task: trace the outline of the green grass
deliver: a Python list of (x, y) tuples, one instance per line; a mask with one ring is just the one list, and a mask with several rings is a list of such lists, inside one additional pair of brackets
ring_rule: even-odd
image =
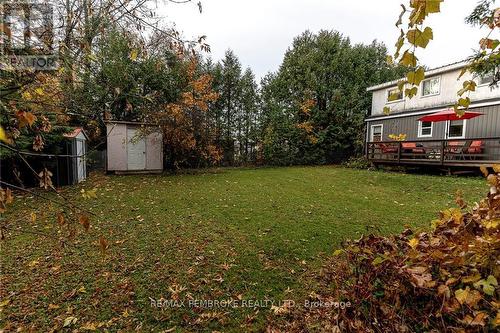
[[(64, 194), (96, 214), (92, 219), (89, 233), (77, 225), (74, 245), (62, 247), (54, 240), (18, 231), (18, 229), (37, 231), (64, 236), (68, 231), (68, 227), (58, 228), (55, 216), (59, 208), (32, 197), (18, 197), (4, 217), (16, 226), (1, 244), (1, 302), (10, 299), (0, 314), (4, 327), (34, 326), (37, 331), (45, 331), (71, 317), (79, 319), (71, 328), (92, 324), (114, 331), (130, 331), (138, 327), (145, 331), (160, 331), (172, 328), (176, 331), (220, 330), (224, 331), (263, 330), (272, 311), (268, 308), (179, 308), (153, 309), (149, 298), (176, 298), (172, 291), (181, 288), (179, 299), (217, 299), (270, 300), (299, 299), (308, 293), (306, 275), (319, 269), (325, 257), (338, 248), (342, 240), (358, 237), (368, 231), (386, 234), (400, 232), (406, 224), (416, 228), (426, 228), (439, 210), (454, 205), (454, 193), (461, 188), (468, 201), (478, 200), (487, 189), (482, 179), (412, 175), (354, 170), (335, 167), (294, 167), (290, 168), (226, 169), (189, 175), (113, 176), (95, 175), (79, 187), (65, 188)], [(98, 199), (83, 199), (79, 192), (81, 188), (89, 189), (97, 187)], [(110, 244), (105, 257), (99, 253), (98, 239), (102, 234)], [(30, 212), (37, 212), (36, 223), (29, 222)], [(67, 219), (76, 221), (76, 215)]]

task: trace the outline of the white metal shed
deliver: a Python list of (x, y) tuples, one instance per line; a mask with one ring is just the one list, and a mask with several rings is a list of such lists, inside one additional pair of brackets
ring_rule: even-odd
[(108, 172), (123, 173), (134, 173), (161, 172), (163, 169), (163, 137), (160, 129), (150, 124), (134, 122), (116, 121), (110, 121), (106, 123), (107, 131), (107, 149), (106, 168)]

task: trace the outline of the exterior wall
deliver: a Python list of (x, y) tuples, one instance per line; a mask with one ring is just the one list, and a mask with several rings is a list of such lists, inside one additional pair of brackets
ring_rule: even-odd
[[(371, 130), (371, 126), (383, 124), (383, 141), (391, 141), (388, 136), (391, 134), (407, 134), (407, 141), (416, 140), (421, 140), (444, 139), (446, 122), (433, 122), (432, 137), (418, 138), (418, 119), (424, 115), (419, 115), (411, 115), (403, 117), (384, 119), (384, 117), (377, 119), (369, 119), (367, 122), (367, 141), (370, 141)], [(485, 114), (472, 119), (466, 120), (465, 138), (492, 137), (500, 137), (500, 104), (491, 106), (474, 108), (469, 109), (471, 110)]]
[(127, 141), (127, 124), (108, 123), (107, 126), (107, 170), (116, 171), (127, 171), (127, 149), (126, 145)]
[[(139, 125), (132, 124), (112, 123), (107, 123), (107, 171), (129, 171), (128, 166), (127, 145), (128, 141), (127, 134), (127, 129), (134, 128), (139, 128)], [(153, 171), (163, 170), (163, 138), (161, 132), (155, 132), (147, 135), (145, 139), (145, 145), (146, 165), (145, 170), (155, 170)]]
[[(464, 81), (473, 79), (472, 73), (466, 73), (458, 80), (461, 70), (462, 69), (458, 68), (444, 73), (440, 73), (432, 75), (432, 71), (426, 75), (426, 79), (437, 77), (441, 77), (440, 86), (440, 93), (436, 95), (422, 97), (422, 84), (420, 84), (418, 95), (413, 97), (412, 99), (406, 98), (401, 101), (387, 102), (387, 90), (397, 88), (397, 82), (389, 87), (382, 88), (373, 91), (372, 100), (372, 105), (371, 116), (383, 115), (383, 108), (386, 106), (391, 108), (391, 113), (396, 113), (404, 111), (419, 110), (441, 106), (446, 107), (456, 104), (457, 98), (457, 91), (461, 89)], [(492, 89), (487, 85), (478, 85), (475, 92), (471, 92), (469, 96), (471, 99), (472, 103), (496, 98), (500, 98), (500, 88)]]

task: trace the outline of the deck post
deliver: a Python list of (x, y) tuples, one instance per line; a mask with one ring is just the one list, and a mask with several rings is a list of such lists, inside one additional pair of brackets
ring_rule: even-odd
[(443, 139), (441, 142), (441, 152), (440, 157), (441, 161), (441, 165), (444, 165), (444, 161), (445, 157), (444, 159), (445, 155), (444, 157), (445, 151), (445, 142)]
[(398, 143), (398, 164), (400, 164), (401, 156), (401, 152), (402, 144), (400, 140)]

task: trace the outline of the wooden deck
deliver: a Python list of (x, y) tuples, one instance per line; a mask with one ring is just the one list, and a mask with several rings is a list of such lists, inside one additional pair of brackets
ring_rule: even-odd
[(417, 166), (422, 165), (441, 167), (471, 167), (490, 166), (494, 164), (500, 164), (500, 137), (491, 137), (487, 138), (475, 138), (459, 139), (437, 140), (422, 140), (397, 142), (393, 141), (367, 142), (366, 147), (366, 157), (375, 164), (381, 164)]

